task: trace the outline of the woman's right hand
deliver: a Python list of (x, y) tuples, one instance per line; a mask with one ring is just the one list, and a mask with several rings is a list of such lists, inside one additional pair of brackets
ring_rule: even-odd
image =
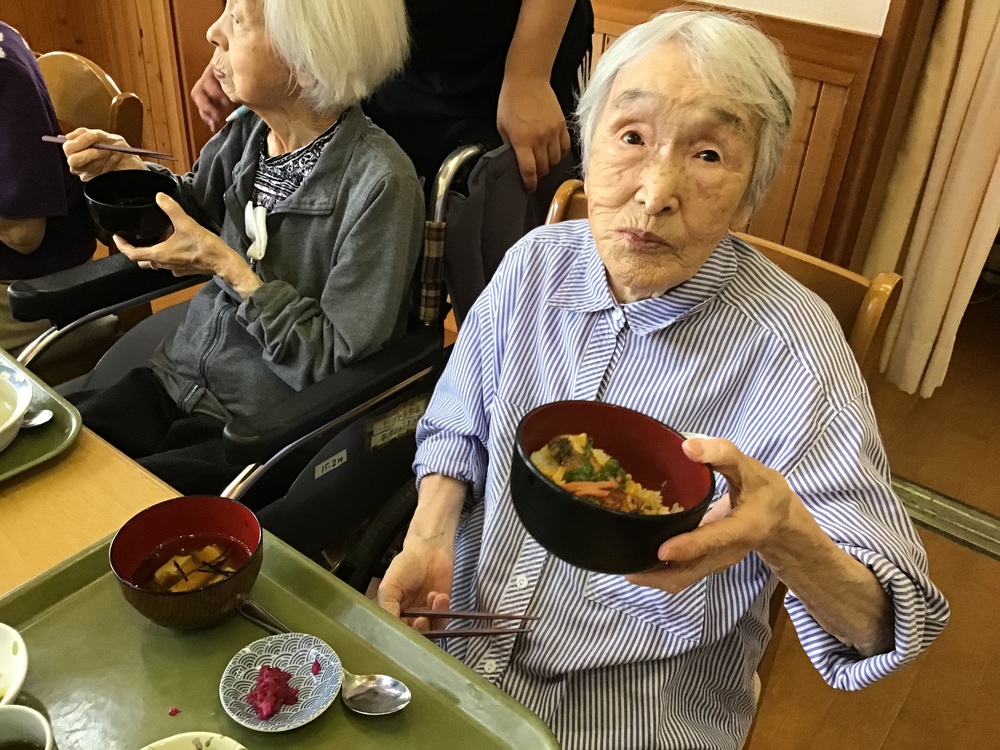
[[(407, 535), (403, 549), (392, 561), (379, 586), (377, 599), (380, 606), (392, 615), (399, 617), (401, 611), (417, 608), (422, 609), (444, 610), (449, 607), (454, 565), (454, 538), (446, 540), (439, 537), (432, 539), (424, 539), (411, 533)], [(405, 620), (419, 632), (434, 627), (443, 627), (443, 623), (432, 623), (426, 616)]]
[(93, 148), (94, 143), (126, 146), (130, 145), (120, 136), (93, 129), (79, 128), (67, 134), (67, 141), (62, 145), (71, 172), (85, 182), (107, 172), (121, 170), (143, 170), (148, 169), (138, 156), (119, 152)]
[[(442, 610), (449, 607), (454, 572), (456, 532), (468, 488), (465, 483), (444, 475), (431, 473), (423, 477), (420, 484), (417, 508), (410, 522), (401, 552), (394, 558), (381, 582), (378, 592), (378, 603), (391, 614), (399, 618), (401, 611), (412, 608)], [(444, 627), (444, 621), (431, 623), (426, 616), (406, 621), (417, 630)]]

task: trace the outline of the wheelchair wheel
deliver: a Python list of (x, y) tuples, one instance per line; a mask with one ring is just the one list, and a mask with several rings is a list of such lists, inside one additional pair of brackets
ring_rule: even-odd
[(352, 545), (336, 571), (336, 575), (358, 591), (366, 593), (372, 579), (383, 575), (392, 559), (401, 547), (401, 543), (417, 505), (417, 490), (413, 481), (409, 481), (394, 493), (361, 535), (356, 544)]

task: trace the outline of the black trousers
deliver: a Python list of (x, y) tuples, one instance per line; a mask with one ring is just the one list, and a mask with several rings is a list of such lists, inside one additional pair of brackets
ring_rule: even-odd
[(488, 150), (498, 147), (503, 143), (497, 128), (495, 115), (489, 118), (454, 118), (429, 114), (398, 113), (382, 108), (379, 101), (370, 101), (363, 104), (363, 109), (376, 124), (391, 135), (412, 160), (418, 175), (424, 180), (425, 193), (429, 194), (435, 176), (445, 158), (460, 145), (481, 144)]
[(149, 368), (137, 368), (128, 373), (114, 385), (107, 388), (74, 393), (67, 397), (82, 414), (83, 424), (183, 494), (218, 494), (244, 467), (231, 465), (225, 459), (223, 445), (223, 421), (204, 414), (187, 414), (177, 407)]

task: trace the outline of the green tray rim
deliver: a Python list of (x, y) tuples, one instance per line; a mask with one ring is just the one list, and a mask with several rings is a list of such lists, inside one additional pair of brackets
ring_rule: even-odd
[(53, 419), (49, 424), (36, 428), (29, 434), (25, 431), (18, 434), (9, 446), (0, 453), (0, 483), (23, 472), (47, 461), (63, 452), (76, 440), (82, 427), (82, 418), (77, 409), (51, 387), (45, 383), (7, 352), (0, 347), (0, 362), (24, 374), (34, 388), (30, 408), (34, 410), (46, 408), (53, 412)]

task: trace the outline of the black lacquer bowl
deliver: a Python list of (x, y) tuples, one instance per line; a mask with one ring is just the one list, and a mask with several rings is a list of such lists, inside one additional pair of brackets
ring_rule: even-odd
[[(540, 406), (522, 417), (517, 429), (511, 473), (511, 491), (515, 509), (528, 532), (551, 553), (576, 566), (597, 572), (626, 574), (646, 570), (658, 564), (657, 551), (663, 540), (697, 528), (714, 494), (714, 476), (710, 466), (692, 461), (682, 452), (683, 435), (664, 424), (638, 412), (606, 403), (587, 401), (561, 401)], [(593, 445), (618, 460), (633, 479), (647, 489), (660, 490), (665, 505), (681, 504), (683, 511), (659, 515), (642, 515), (611, 510), (575, 495), (545, 477), (531, 462), (530, 455), (559, 435), (586, 432), (592, 439)]]

